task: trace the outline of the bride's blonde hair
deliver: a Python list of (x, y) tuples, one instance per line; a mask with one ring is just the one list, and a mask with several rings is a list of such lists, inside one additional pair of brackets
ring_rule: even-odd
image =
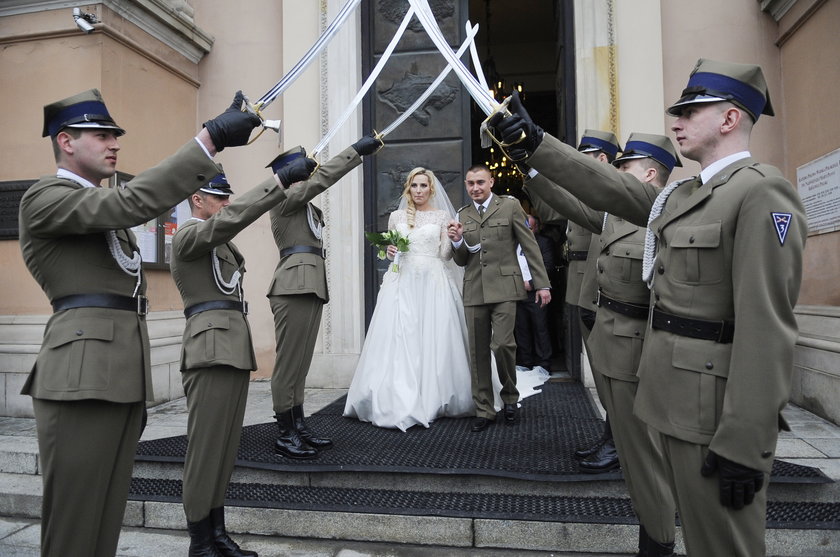
[(422, 167), (416, 167), (410, 171), (406, 180), (402, 194), (406, 199), (406, 210), (407, 222), (410, 229), (415, 227), (416, 207), (410, 193), (410, 187), (416, 176), (423, 175), (427, 177), (429, 181), (430, 193), (430, 198), (436, 194), (436, 178), (432, 171)]

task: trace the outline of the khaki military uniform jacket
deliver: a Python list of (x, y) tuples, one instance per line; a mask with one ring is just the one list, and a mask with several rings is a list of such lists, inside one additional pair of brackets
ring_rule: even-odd
[[(218, 285), (213, 268), (218, 266), (220, 283), (233, 285), (233, 273), (245, 274), (244, 258), (230, 239), (287, 196), (285, 191), (272, 177), (253, 189), (239, 196), (229, 205), (207, 220), (191, 219), (179, 227), (172, 241), (171, 271), (186, 308), (202, 302), (225, 300), (238, 302), (242, 300), (241, 281), (238, 288), (226, 288), (230, 293), (223, 292)], [(194, 314), (187, 319), (182, 345), (181, 366), (182, 371), (212, 366), (225, 365), (244, 370), (256, 370), (256, 362), (249, 325), (246, 316), (241, 311), (230, 309), (215, 309)]]
[(592, 238), (592, 233), (590, 229), (572, 221), (567, 214), (559, 210), (547, 199), (542, 196), (547, 188), (528, 188), (528, 185), (538, 184), (544, 180), (548, 185), (551, 183), (539, 174), (525, 183), (535, 212), (543, 223), (550, 223), (568, 219), (566, 230), (566, 241), (563, 246), (563, 258), (566, 262), (567, 274), (565, 297), (565, 302), (572, 305), (578, 305), (592, 310), (590, 298), (584, 292), (594, 292), (594, 285), (584, 290), (583, 285), (586, 272), (587, 260), (567, 260), (569, 251), (588, 252)]
[[(769, 472), (772, 465), (782, 410), (789, 397), (797, 325), (793, 311), (801, 282), (802, 254), (807, 233), (806, 215), (796, 191), (775, 168), (746, 158), (727, 166), (703, 185), (694, 180), (680, 185), (668, 198), (661, 215), (650, 224), (659, 241), (650, 301), (657, 309), (686, 318), (734, 321), (734, 339), (728, 344), (682, 336), (648, 326), (640, 367), (640, 382), (634, 409), (638, 416), (659, 432), (693, 443), (708, 445), (716, 453), (745, 466)], [(527, 163), (593, 208), (606, 210), (644, 227), (659, 190), (625, 173), (618, 173), (591, 161), (548, 134)], [(787, 224), (782, 242), (779, 219)]]
[[(293, 186), (287, 193), (287, 198), (270, 210), (273, 237), (279, 250), (296, 246), (307, 246), (323, 250), (323, 242), (312, 232), (309, 222), (307, 204), (312, 207), (311, 211), (315, 221), (323, 227), (322, 211), (309, 202), (316, 196), (337, 182), (351, 170), (360, 164), (362, 160), (353, 147), (349, 147), (320, 167), (312, 178), (301, 184)], [(280, 258), (272, 279), (267, 296), (314, 294), (326, 304), (329, 300), (324, 259), (322, 255), (311, 253), (296, 253)]]
[[(31, 273), (51, 301), (72, 294), (102, 294), (133, 295), (137, 278), (122, 271), (110, 253), (105, 232), (116, 229), (125, 255), (131, 255), (134, 244), (133, 233), (124, 229), (146, 222), (177, 204), (219, 172), (219, 168), (205, 153), (195, 140), (191, 140), (177, 152), (155, 167), (139, 174), (124, 188), (85, 187), (71, 180), (48, 175), (29, 188), (22, 198), (20, 208), (20, 242), (24, 260)], [(35, 364), (22, 392), (41, 399), (58, 400), (97, 399), (123, 403), (153, 400), (149, 355), (150, 351), (145, 319), (134, 312), (118, 309), (85, 307), (65, 310), (52, 315), (47, 323), (44, 339)], [(145, 294), (145, 279), (137, 294)]]
[(569, 219), (593, 234), (588, 260), (592, 260), (596, 284), (593, 288), (592, 300), (585, 306), (581, 295), (581, 306), (597, 310), (596, 321), (588, 341), (593, 368), (611, 378), (627, 381), (637, 381), (637, 374), (647, 321), (612, 311), (608, 308), (598, 308), (596, 300), (599, 292), (616, 301), (639, 306), (649, 306), (650, 292), (642, 278), (642, 262), (644, 250), (645, 229), (614, 215), (610, 215), (605, 219), (606, 212), (592, 209), (570, 194), (541, 175), (526, 181), (526, 192), (539, 196), (552, 209), (567, 215)]
[[(521, 300), (527, 296), (516, 253), (517, 244), (521, 245), (531, 272), (535, 289), (549, 288), (550, 285), (539, 247), (532, 233), (526, 224), (526, 216), (518, 201), (512, 198), (493, 195), (482, 218), (472, 202), (458, 210), (459, 219), (463, 226), (463, 241), (458, 248), (453, 248), (453, 259), (459, 265), (465, 267), (463, 295), (464, 306), (469, 306)], [(481, 249), (473, 254), (466, 245), (472, 246), (481, 245)]]

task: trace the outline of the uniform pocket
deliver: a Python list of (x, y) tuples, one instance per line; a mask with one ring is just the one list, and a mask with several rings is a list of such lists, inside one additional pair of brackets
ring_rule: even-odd
[(670, 241), (670, 250), (671, 254), (669, 265), (671, 275), (675, 281), (690, 284), (715, 284), (721, 282), (724, 268), (722, 259), (723, 253), (721, 246), (722, 224), (718, 222), (699, 226), (684, 226), (677, 229)]
[(230, 347), (227, 345), (225, 333), (230, 329), (230, 317), (219, 313), (203, 312), (191, 321), (190, 326), (191, 347), (194, 351), (195, 357), (203, 353), (203, 361), (211, 361), (215, 359), (217, 354), (226, 355)]
[(301, 258), (291, 261), (287, 261), (284, 265), (282, 270), (276, 280), (284, 290), (302, 290), (308, 286), (312, 287), (312, 283), (315, 279), (316, 265), (308, 259)]
[(605, 271), (609, 278), (624, 283), (637, 282), (642, 275), (642, 262), (644, 251), (644, 246), (636, 244), (617, 244), (610, 248), (611, 252), (610, 256), (606, 256)]
[(508, 219), (498, 218), (494, 219), (490, 218), (487, 223), (491, 236), (492, 237), (498, 240), (504, 240), (510, 237), (511, 233), (510, 230), (510, 223)]
[(111, 346), (114, 336), (114, 323), (110, 319), (87, 317), (58, 324), (49, 331), (44, 340), (44, 345), (47, 349), (44, 360), (39, 366), (39, 373), (43, 373), (43, 384), (46, 389), (58, 391), (95, 390), (107, 390), (110, 380)]
[(731, 354), (731, 344), (724, 344), (685, 337), (677, 337), (672, 354), (673, 378), (669, 385), (669, 395), (674, 404), (672, 411), (674, 424), (691, 430), (710, 435), (714, 433), (722, 410)]

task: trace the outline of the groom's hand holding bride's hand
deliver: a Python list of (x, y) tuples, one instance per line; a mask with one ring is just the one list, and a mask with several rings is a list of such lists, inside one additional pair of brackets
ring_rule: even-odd
[(463, 231), (463, 225), (458, 221), (451, 219), (447, 227), (447, 232), (449, 239), (453, 242), (457, 242), (462, 239)]

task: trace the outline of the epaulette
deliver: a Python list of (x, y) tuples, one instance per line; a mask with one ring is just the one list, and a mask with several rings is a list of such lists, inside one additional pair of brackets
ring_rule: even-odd
[(456, 213), (459, 213), (466, 208), (470, 206), (470, 204), (467, 204), (457, 209)]
[(499, 195), (499, 197), (510, 199), (518, 201), (518, 200), (515, 196), (509, 195)]

